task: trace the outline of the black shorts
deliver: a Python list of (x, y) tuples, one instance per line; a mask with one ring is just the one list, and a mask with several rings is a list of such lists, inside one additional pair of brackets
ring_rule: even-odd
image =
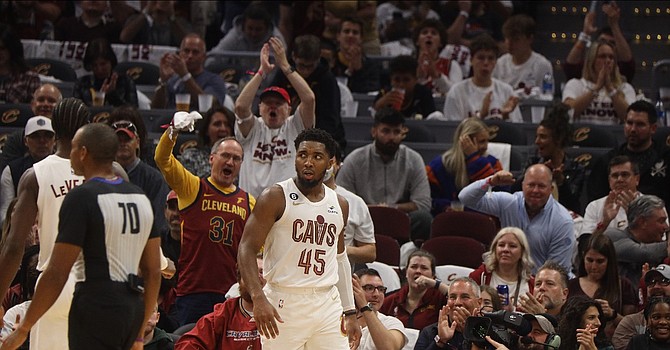
[(75, 290), (69, 316), (69, 346), (71, 350), (85, 349), (114, 350), (127, 350), (131, 348), (138, 334), (144, 318), (144, 302), (141, 294), (130, 290), (127, 283), (107, 281), (81, 282), (76, 284)]

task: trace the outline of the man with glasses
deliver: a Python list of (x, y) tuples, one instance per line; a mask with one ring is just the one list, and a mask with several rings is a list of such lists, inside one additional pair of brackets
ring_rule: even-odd
[(388, 316), (383, 314), (378, 311), (383, 304), (386, 290), (380, 275), (375, 269), (366, 268), (356, 271), (352, 281), (356, 306), (359, 309), (357, 318), (359, 325), (362, 329), (361, 341), (358, 349), (364, 350), (387, 349), (392, 349), (399, 350), (407, 344), (408, 339), (404, 325), (400, 320), (392, 316)]
[(176, 289), (177, 297), (175, 305), (179, 325), (196, 322), (201, 316), (212, 312), (214, 305), (225, 301), (225, 293), (236, 281), (236, 264), (238, 247), (244, 226), (255, 204), (255, 199), (235, 184), (244, 156), (242, 145), (233, 137), (227, 137), (216, 141), (212, 148), (209, 160), (211, 167), (210, 177), (199, 178), (187, 170), (171, 153), (180, 131), (171, 127), (161, 136), (155, 152), (155, 162), (170, 188), (176, 193), (182, 228), (181, 249), (178, 264), (180, 271)]
[(611, 190), (607, 196), (600, 198), (589, 203), (586, 209), (580, 235), (601, 233), (610, 228), (624, 229), (628, 227), (627, 214), (628, 206), (631, 201), (641, 195), (637, 188), (640, 178), (638, 165), (632, 162), (628, 156), (621, 155), (615, 157), (610, 160), (608, 168), (609, 174), (608, 178), (609, 184)]
[[(638, 334), (644, 334), (646, 331), (646, 321), (644, 315), (644, 310), (634, 314), (624, 316), (618, 325), (612, 338), (612, 344), (616, 350), (623, 350), (627, 349), (628, 344), (631, 338)], [(670, 266), (665, 264), (660, 264), (655, 268), (647, 272), (644, 277), (646, 288), (647, 298), (658, 296), (670, 296)]]
[(666, 210), (670, 204), (670, 170), (668, 166), (670, 162), (670, 149), (665, 143), (655, 142), (653, 138), (657, 128), (657, 113), (653, 104), (643, 100), (639, 100), (629, 105), (625, 119), (624, 132), (626, 142), (617, 148), (612, 150), (595, 162), (587, 183), (587, 197), (589, 201), (607, 196), (609, 191), (607, 184), (607, 165), (612, 158), (619, 155), (627, 155), (639, 168), (639, 180), (638, 189), (641, 193), (654, 195), (666, 201)]
[(664, 201), (654, 195), (640, 195), (629, 204), (627, 212), (628, 227), (622, 230), (615, 228), (606, 229), (605, 233), (612, 241), (616, 250), (619, 274), (634, 282), (640, 280), (642, 267), (646, 263), (653, 266), (661, 263), (668, 254), (667, 242), (663, 241), (664, 236), (668, 230), (667, 215)]

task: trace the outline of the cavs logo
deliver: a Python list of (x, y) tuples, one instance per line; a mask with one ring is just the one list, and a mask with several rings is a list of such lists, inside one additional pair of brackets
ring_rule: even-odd
[(9, 135), (5, 134), (1, 134), (3, 135), (0, 135), (0, 152), (3, 149), (6, 142), (7, 136)]
[(126, 74), (132, 78), (134, 80), (136, 80), (141, 76), (143, 69), (142, 67), (136, 66), (137, 67), (132, 67), (128, 69), (127, 68)]
[(195, 140), (190, 140), (185, 142), (180, 146), (179, 151), (180, 154), (183, 154), (186, 149), (197, 147), (197, 141)]
[(592, 154), (588, 153), (584, 153), (574, 158), (576, 159), (573, 160), (579, 164), (583, 165), (584, 167), (588, 167), (589, 164), (592, 159)]
[(588, 127), (581, 127), (574, 131), (573, 136), (573, 141), (576, 142), (580, 142), (584, 141), (589, 138), (590, 128)]
[(489, 140), (494, 140), (497, 136), (498, 130), (499, 132), (499, 126), (495, 125), (490, 125), (489, 127), (488, 125), (489, 136)]
[(51, 68), (51, 64), (47, 63), (42, 63), (35, 66), (34, 66), (32, 70), (38, 74), (44, 75), (47, 76), (51, 75), (49, 72)]
[(93, 116), (92, 121), (95, 123), (107, 123), (107, 121), (109, 118), (109, 112), (103, 111), (105, 112), (100, 112)]
[(1, 122), (5, 124), (10, 124), (14, 122), (19, 118), (20, 114), (20, 110), (18, 109), (10, 109), (6, 111), (5, 111), (0, 118)]

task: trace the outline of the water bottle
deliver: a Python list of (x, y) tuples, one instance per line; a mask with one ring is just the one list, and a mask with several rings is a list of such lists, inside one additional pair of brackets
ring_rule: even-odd
[(658, 121), (657, 122), (659, 126), (667, 126), (666, 115), (666, 111), (664, 107), (663, 103), (661, 99), (659, 99), (656, 103), (655, 107), (657, 112), (658, 117)]
[(547, 72), (544, 76), (542, 82), (542, 93), (546, 98), (547, 96), (551, 99), (553, 99), (554, 95), (554, 79), (551, 73)]

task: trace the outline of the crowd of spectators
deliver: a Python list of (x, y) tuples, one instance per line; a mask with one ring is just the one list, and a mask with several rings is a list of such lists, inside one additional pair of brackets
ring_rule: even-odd
[[(0, 159), (0, 215), (4, 245), (24, 171), (54, 152), (55, 136), (51, 112), (66, 96), (27, 66), (21, 39), (86, 42), (81, 61), (88, 74), (74, 82), (72, 95), (88, 106), (107, 106), (111, 112), (105, 119), (120, 140), (115, 164), (148, 196), (161, 234), (163, 254), (176, 269), (174, 277), (164, 269), (161, 293), (144, 332), (145, 349), (222, 349), (261, 346), (252, 318), (253, 303), (236, 266), (238, 245), (247, 219), (265, 188), (295, 175), (296, 137), (304, 129), (321, 128), (340, 144), (333, 164), (322, 182), (349, 201), (349, 222), (344, 235), (351, 266), (374, 262), (378, 251), (369, 207), (390, 207), (411, 224), (400, 261), (402, 288), (386, 293), (388, 282), (375, 269), (359, 269), (352, 279), (364, 349), (389, 348), (481, 348), (466, 334), (467, 317), (495, 311), (520, 312), (533, 329), (530, 342), (503, 345), (491, 339), (488, 343), (499, 349), (551, 344), (560, 335), (558, 349), (622, 349), (668, 347), (667, 326), (657, 320), (670, 317), (670, 245), (667, 209), (670, 204), (670, 148), (653, 140), (658, 116), (652, 103), (637, 98), (632, 83), (636, 61), (619, 25), (622, 12), (614, 0), (586, 14), (583, 29), (563, 64), (567, 82), (550, 111), (536, 124), (535, 152), (517, 177), (489, 152), (489, 131), (483, 119), (522, 123), (520, 100), (542, 95), (543, 80), (557, 72), (547, 58), (532, 49), (539, 24), (506, 1), (352, 1), (278, 2), (84, 1), (15, 1), (0, 3), (0, 104), (29, 104), (34, 116), (7, 138)], [(497, 218), (499, 230), (488, 244), (480, 265), (469, 274), (450, 281), (437, 279), (435, 256), (420, 247), (430, 238), (433, 218), (460, 206)], [(589, 170), (568, 155), (572, 123), (622, 126), (626, 142), (595, 160)], [(160, 76), (150, 97), (140, 93), (131, 76), (115, 70), (119, 62), (113, 44), (137, 44), (175, 47), (155, 62)], [(172, 153), (186, 135), (173, 124), (155, 141), (137, 107), (147, 106), (170, 114), (180, 108), (180, 95), (190, 95), (190, 110), (200, 110), (205, 117), (195, 124), (196, 147)], [(406, 143), (408, 118), (458, 122), (451, 147), (428, 163)], [(372, 94), (370, 143), (348, 153), (343, 120), (352, 94)], [(26, 276), (40, 272), (25, 261), (3, 303), (5, 316), (21, 313), (33, 287)], [(596, 30), (596, 12), (606, 17), (607, 27)], [(35, 239), (26, 241), (26, 258), (34, 256)], [(218, 74), (226, 68), (238, 70), (233, 79)], [(259, 277), (264, 284), (262, 253), (258, 259)], [(211, 95), (211, 108), (202, 105), (202, 95)], [(178, 341), (182, 326), (195, 327)], [(494, 288), (508, 285), (506, 299)], [(32, 237), (39, 237), (37, 221), (34, 225)], [(388, 56), (384, 65), (378, 56)]]

